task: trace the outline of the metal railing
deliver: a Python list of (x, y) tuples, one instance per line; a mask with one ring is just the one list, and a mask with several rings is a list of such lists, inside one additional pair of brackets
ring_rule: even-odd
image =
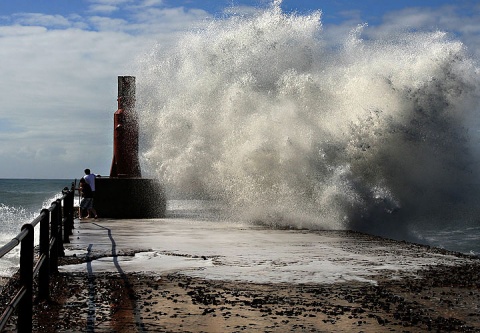
[[(74, 214), (74, 193), (75, 187), (73, 183), (71, 189), (65, 188), (62, 192), (62, 197), (53, 202), (48, 209), (42, 209), (41, 213), (32, 222), (23, 225), (19, 234), (0, 249), (0, 259), (20, 244), (20, 257), (19, 280), (20, 286), (0, 317), (0, 331), (2, 331), (12, 315), (17, 309), (17, 333), (32, 332), (32, 328), (34, 285), (34, 280), (38, 275), (37, 300), (48, 300), (50, 296), (50, 275), (58, 272), (58, 258), (64, 255), (63, 243), (69, 243), (69, 237), (72, 233)], [(39, 249), (36, 263), (34, 252), (34, 228), (40, 223), (39, 234)]]

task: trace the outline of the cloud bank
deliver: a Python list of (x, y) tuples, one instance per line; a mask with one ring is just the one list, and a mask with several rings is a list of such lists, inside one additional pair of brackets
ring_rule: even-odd
[[(0, 19), (0, 69), (2, 76), (0, 83), (0, 99), (2, 103), (0, 110), (0, 158), (3, 162), (0, 167), (0, 178), (70, 178), (81, 175), (84, 168), (89, 167), (102, 175), (108, 173), (111, 163), (113, 115), (116, 109), (116, 79), (118, 75), (133, 75), (132, 70), (136, 56), (147, 51), (157, 44), (167, 47), (177, 34), (192, 27), (201, 25), (210, 14), (201, 10), (186, 10), (182, 8), (164, 8), (159, 1), (148, 1), (142, 6), (131, 6), (129, 1), (103, 1), (92, 3), (84, 13), (75, 13), (68, 15), (50, 15), (39, 13), (19, 13)], [(104, 15), (115, 11), (122, 11), (124, 18)]]

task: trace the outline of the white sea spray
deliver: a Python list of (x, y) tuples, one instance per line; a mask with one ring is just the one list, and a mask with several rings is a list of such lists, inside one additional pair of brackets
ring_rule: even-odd
[(142, 163), (172, 191), (188, 196), (219, 199), (225, 203), (229, 214), (241, 219), (282, 227), (322, 229), (352, 229), (399, 237), (405, 236), (413, 223), (446, 223), (461, 214), (464, 221), (473, 221), (478, 214), (475, 170), (479, 155), (474, 146), (477, 140), (479, 70), (477, 66), (468, 56), (464, 45), (444, 32), (393, 31), (371, 39), (365, 32), (367, 25), (355, 27), (348, 33), (334, 39), (321, 25), (321, 11), (304, 15), (283, 13), (276, 1), (272, 7), (253, 16), (236, 16), (214, 21), (205, 29), (185, 34), (172, 49), (163, 50), (160, 45), (141, 60), (138, 76), (138, 110), (144, 135), (142, 143)]

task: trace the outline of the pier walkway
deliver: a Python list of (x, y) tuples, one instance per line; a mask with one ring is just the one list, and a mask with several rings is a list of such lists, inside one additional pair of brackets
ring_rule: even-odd
[(439, 331), (480, 332), (479, 260), (443, 250), (344, 231), (271, 230), (260, 226), (238, 223), (170, 218), (166, 219), (113, 220), (107, 219), (76, 221), (70, 243), (65, 245), (65, 253), (52, 296), (55, 302), (37, 305), (34, 324), (41, 332), (332, 332)]

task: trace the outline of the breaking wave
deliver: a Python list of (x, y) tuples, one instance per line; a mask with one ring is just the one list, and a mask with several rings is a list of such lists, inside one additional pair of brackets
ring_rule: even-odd
[(142, 142), (144, 168), (163, 181), (173, 194), (220, 200), (225, 203), (224, 213), (228, 216), (279, 227), (322, 229), (351, 229), (404, 239), (409, 237), (410, 226), (421, 224), (478, 223), (478, 181), (476, 172), (479, 154), (474, 148), (478, 140), (478, 102), (479, 70), (462, 43), (449, 37), (445, 32), (396, 31), (371, 39), (366, 25), (357, 27), (342, 36), (322, 29), (320, 10), (306, 15), (283, 13), (277, 0), (271, 7), (252, 16), (233, 16), (212, 22), (204, 29), (185, 34), (172, 49), (164, 50), (159, 46), (141, 59), (138, 77), (138, 110), (144, 134)]

